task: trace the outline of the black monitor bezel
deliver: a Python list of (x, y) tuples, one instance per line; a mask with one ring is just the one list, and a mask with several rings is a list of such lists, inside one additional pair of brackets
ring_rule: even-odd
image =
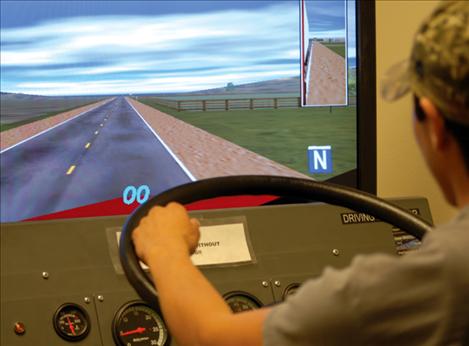
[(357, 112), (357, 129), (358, 133), (357, 142), (357, 187), (362, 190), (375, 194), (377, 191), (377, 167), (376, 118), (376, 62), (375, 1), (364, 1), (356, 0), (357, 37), (357, 101), (358, 105)]

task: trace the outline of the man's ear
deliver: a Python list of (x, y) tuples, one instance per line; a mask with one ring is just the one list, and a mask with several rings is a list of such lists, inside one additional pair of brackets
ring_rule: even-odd
[(424, 97), (419, 100), (421, 107), (425, 113), (426, 119), (428, 132), (432, 146), (436, 149), (443, 149), (447, 145), (448, 141), (448, 133), (446, 129), (443, 116), (439, 111), (435, 105), (427, 98)]

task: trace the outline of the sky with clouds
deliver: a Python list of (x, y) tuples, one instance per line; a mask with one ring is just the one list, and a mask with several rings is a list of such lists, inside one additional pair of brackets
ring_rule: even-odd
[(309, 37), (314, 38), (343, 38), (347, 37), (347, 52), (349, 59), (349, 64), (355, 67), (356, 49), (356, 41), (355, 0), (305, 0), (305, 5), (308, 21)]
[(273, 1), (101, 1), (1, 1), (1, 91), (46, 95), (71, 95), (182, 92), (222, 87), (229, 82), (240, 84), (295, 76), (299, 76), (299, 7), (297, 1)]
[(346, 18), (345, 9), (345, 0), (339, 0), (336, 1), (332, 0), (313, 0), (315, 1), (306, 0), (305, 4), (308, 20), (310, 36), (320, 38), (326, 38), (345, 37)]

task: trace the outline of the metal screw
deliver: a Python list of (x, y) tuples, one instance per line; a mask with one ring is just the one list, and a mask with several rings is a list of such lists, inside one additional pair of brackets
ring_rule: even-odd
[(102, 295), (98, 295), (97, 298), (100, 302), (104, 301), (104, 296)]
[(340, 253), (341, 252), (337, 249), (333, 249), (332, 252), (335, 256), (338, 256)]
[(281, 286), (281, 282), (278, 280), (277, 279), (274, 283), (274, 284), (276, 287), (280, 287)]
[(91, 302), (91, 299), (88, 297), (84, 297), (84, 301), (87, 305), (88, 304)]
[(44, 279), (48, 279), (49, 277), (49, 273), (44, 271), (43, 273), (42, 271), (42, 276)]
[(270, 284), (266, 281), (262, 281), (262, 286), (264, 287), (268, 287), (269, 285)]

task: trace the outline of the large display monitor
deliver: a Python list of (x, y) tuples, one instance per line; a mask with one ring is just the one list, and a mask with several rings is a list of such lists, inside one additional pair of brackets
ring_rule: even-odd
[[(1, 1), (1, 8), (1, 222), (84, 216), (126, 214), (153, 195), (183, 183), (216, 176), (252, 174), (271, 174), (329, 181), (376, 192), (374, 3), (370, 1), (339, 0), (335, 1), (296, 0), (284, 1), (192, 1)], [(250, 199), (245, 197), (242, 201), (214, 201), (210, 207), (244, 206), (269, 202), (271, 197)]]

